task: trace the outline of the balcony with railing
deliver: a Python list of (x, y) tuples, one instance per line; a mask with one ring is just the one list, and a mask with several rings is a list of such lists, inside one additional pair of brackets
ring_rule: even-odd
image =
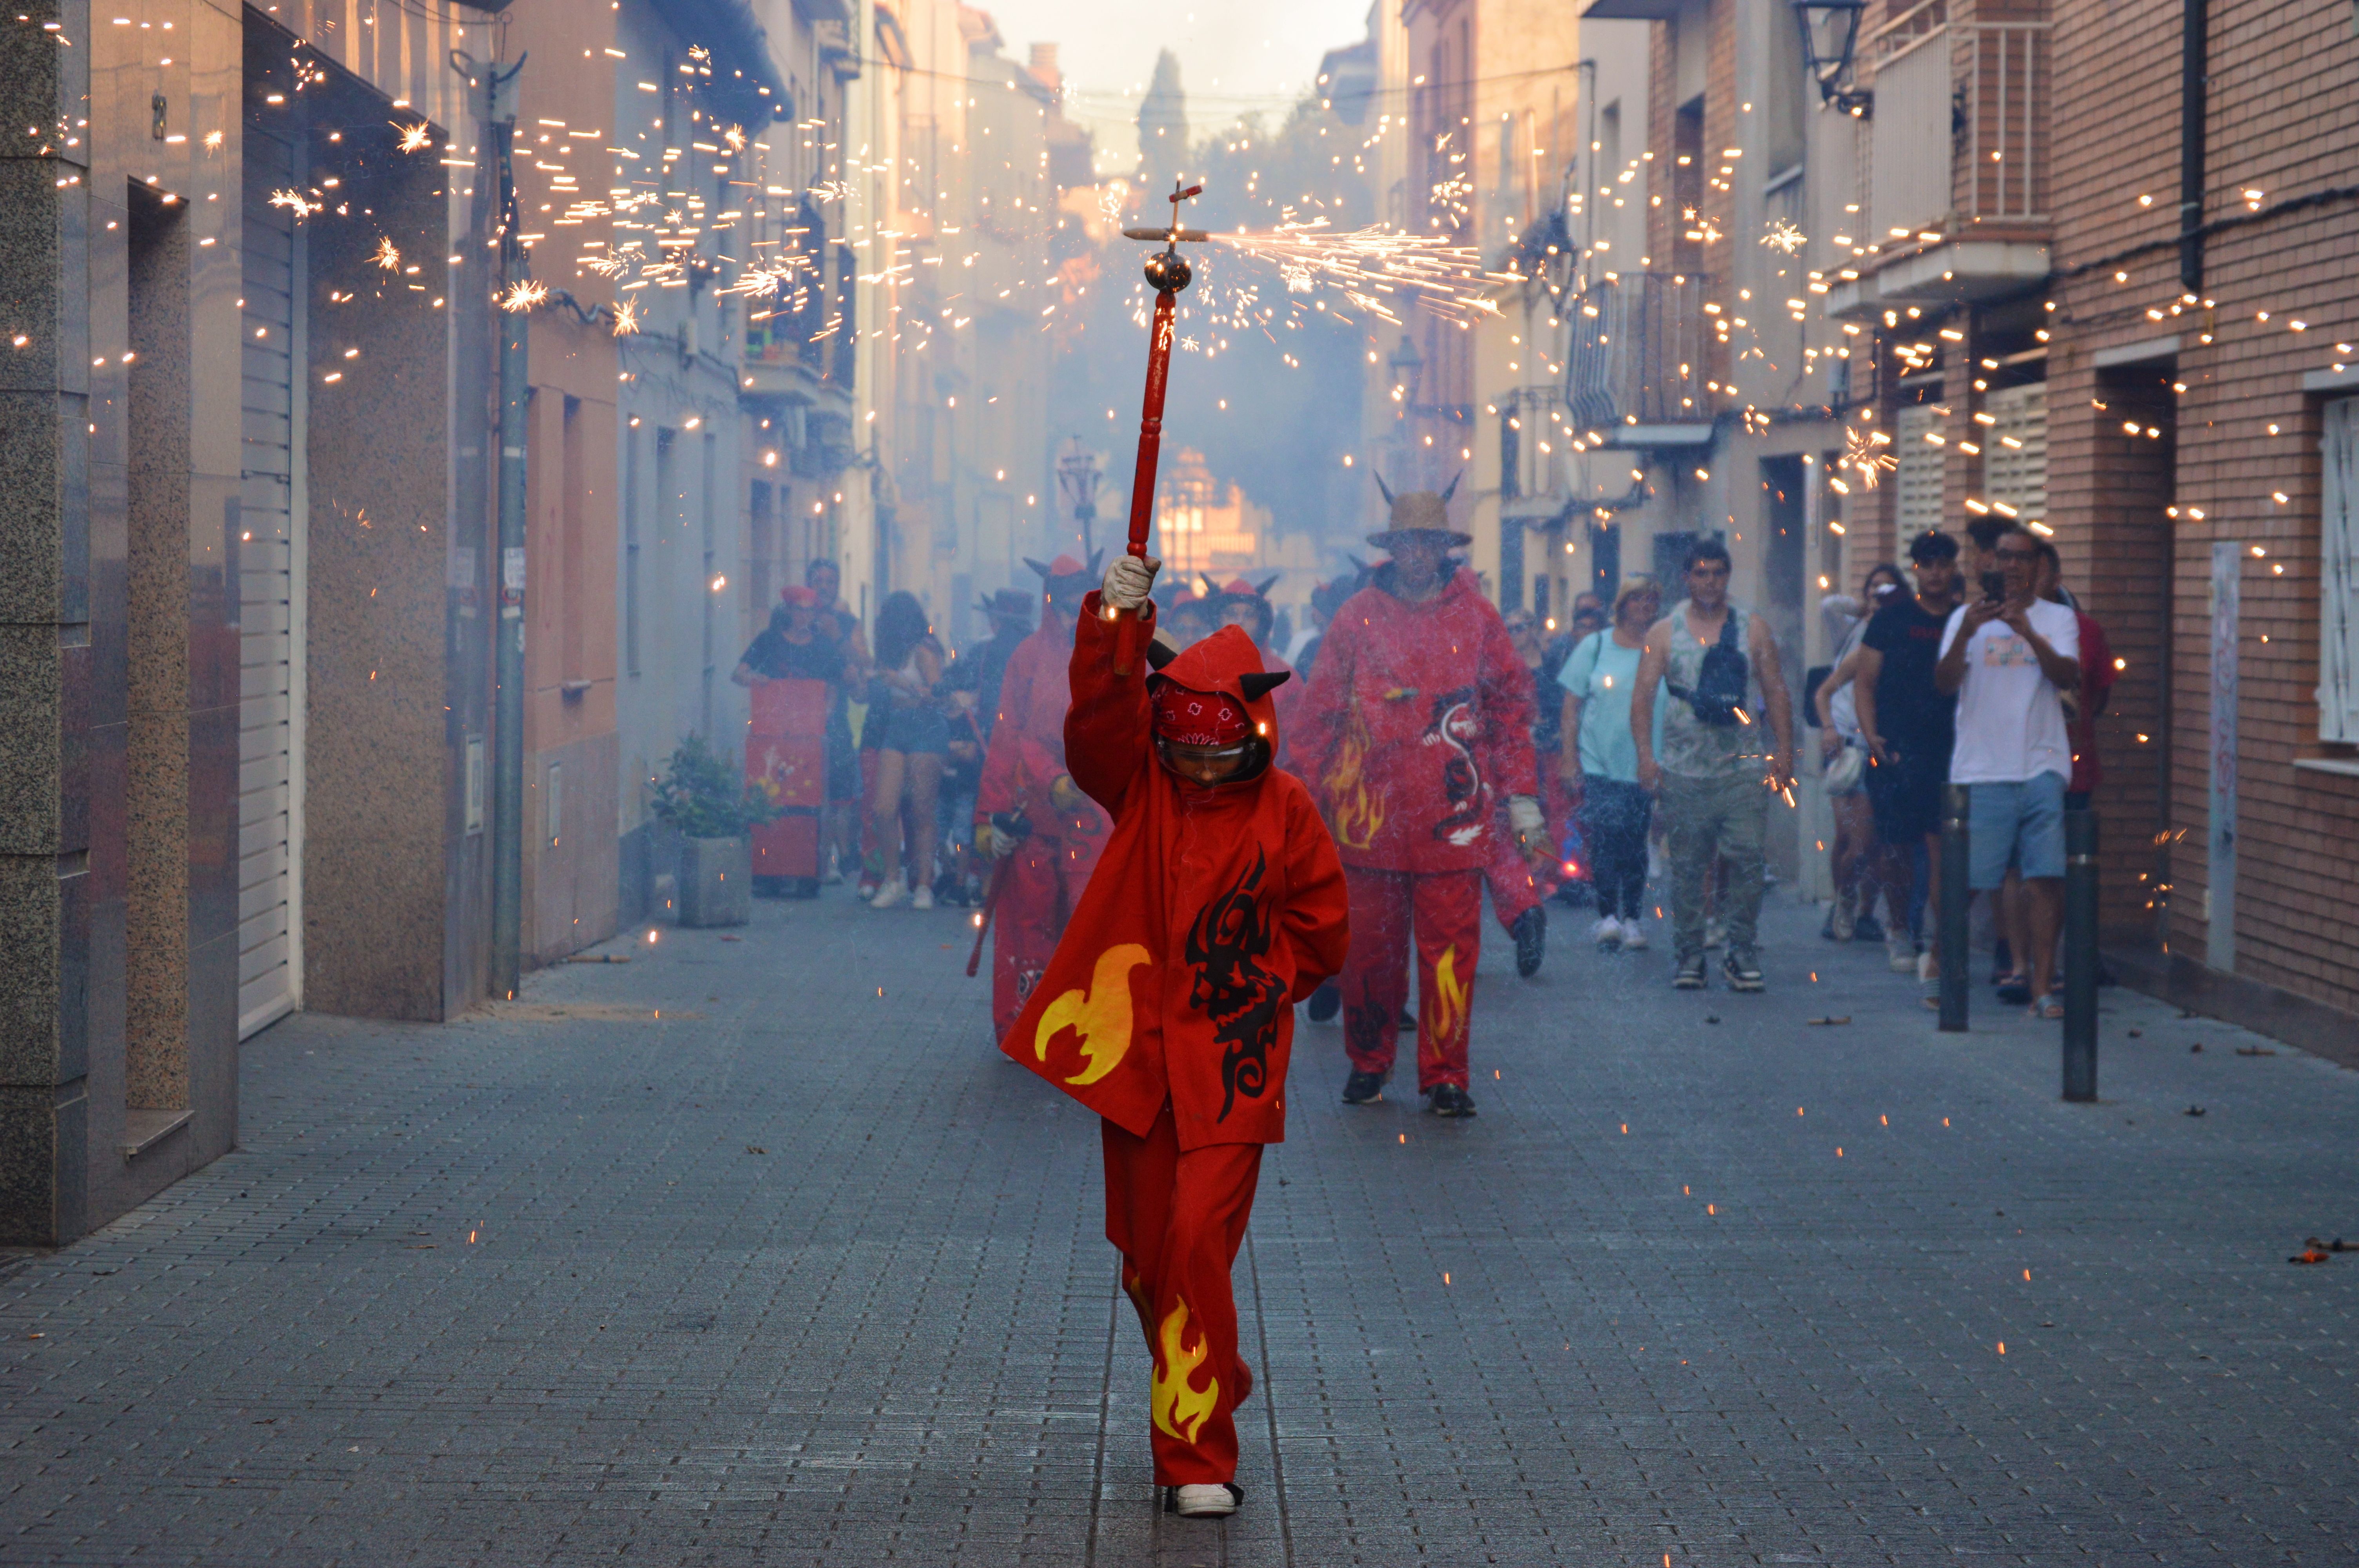
[(1862, 43), (1861, 55), (1875, 100), (1869, 132), (1868, 198), (1857, 243), (1865, 252), (1829, 274), (1831, 311), (1841, 316), (1871, 316), (1897, 302), (1918, 304), (1990, 297), (2035, 282), (2048, 272), (2051, 57), (2045, 5), (2019, 5), (2017, 16), (1988, 20), (1994, 6), (1977, 6), (1973, 21), (1951, 16), (1950, 0), (1921, 0), (1899, 11)]
[(745, 314), (743, 391), (758, 396), (785, 395), (791, 401), (811, 402), (832, 388), (839, 398), (848, 396), (853, 375), (853, 281), (839, 246), (832, 266), (824, 218), (808, 200), (780, 230), (762, 265), (770, 287), (746, 296)]
[(1602, 434), (1608, 444), (1626, 447), (1694, 445), (1709, 441), (1712, 416), (1706, 384), (1707, 354), (1716, 339), (1706, 308), (1709, 280), (1698, 274), (1643, 273), (1594, 281), (1571, 301), (1566, 394), (1573, 422), (1582, 430)]

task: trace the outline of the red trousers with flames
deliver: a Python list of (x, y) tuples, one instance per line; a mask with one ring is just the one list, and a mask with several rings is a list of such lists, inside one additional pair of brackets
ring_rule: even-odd
[(1239, 1446), (1234, 1412), (1252, 1390), (1252, 1371), (1238, 1353), (1237, 1316), (1230, 1276), (1255, 1197), (1263, 1149), (1258, 1143), (1220, 1144), (1182, 1152), (1178, 1145), (1173, 1112), (1168, 1101), (1146, 1138), (1136, 1137), (1111, 1120), (1102, 1122), (1108, 1238), (1121, 1253), (1122, 1284), (1137, 1310), (1152, 1358), (1150, 1434), (1157, 1486), (1226, 1483), (1235, 1476)]
[(1346, 1048), (1354, 1070), (1388, 1075), (1394, 1063), (1397, 1022), (1408, 998), (1408, 958), (1413, 933), (1419, 973), (1418, 1086), (1421, 1093), (1445, 1083), (1469, 1087), (1468, 1044), (1473, 979), (1480, 949), (1484, 871), (1423, 874), (1347, 866), (1344, 870), (1349, 905), (1350, 946), (1341, 981)]

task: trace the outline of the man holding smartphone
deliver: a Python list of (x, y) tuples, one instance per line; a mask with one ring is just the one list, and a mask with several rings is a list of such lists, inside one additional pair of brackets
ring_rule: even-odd
[(1984, 575), (1982, 598), (1951, 612), (1934, 676), (1940, 689), (1959, 697), (1949, 782), (1970, 787), (1971, 890), (1994, 892), (2003, 885), (2011, 862), (2018, 868), (2027, 894), (2030, 953), (2017, 956), (2031, 984), (2034, 1016), (2061, 1019), (2063, 1007), (2054, 986), (2054, 957), (2062, 904), (2064, 796), (2071, 771), (2071, 751), (2060, 694), (2080, 687), (2077, 618), (2069, 607), (2038, 599), (2039, 542), (2018, 526), (2001, 533), (1994, 551), (1999, 570)]

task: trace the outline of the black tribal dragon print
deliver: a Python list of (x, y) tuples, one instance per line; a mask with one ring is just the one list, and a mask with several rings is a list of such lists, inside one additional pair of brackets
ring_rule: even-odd
[(1212, 1021), (1214, 1039), (1225, 1047), (1221, 1068), (1224, 1096), (1218, 1119), (1225, 1120), (1240, 1093), (1257, 1098), (1267, 1086), (1268, 1058), (1285, 1003), (1285, 987), (1277, 975), (1258, 961), (1268, 953), (1274, 935), (1267, 907), (1254, 897), (1267, 868), (1266, 854), (1257, 852), (1256, 861), (1230, 889), (1210, 900), (1196, 918), (1186, 939), (1184, 957), (1195, 971), (1189, 1001)]

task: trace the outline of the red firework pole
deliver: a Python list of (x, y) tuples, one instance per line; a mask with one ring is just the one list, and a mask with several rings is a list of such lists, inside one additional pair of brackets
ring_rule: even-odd
[[(1156, 295), (1137, 453), (1131, 494), (1127, 552), (1135, 557), (1145, 557), (1154, 506), (1162, 420), (1167, 388), (1178, 294), (1192, 281), (1191, 268), (1177, 250), (1178, 243), (1204, 241), (1205, 232), (1180, 227), (1180, 203), (1201, 193), (1201, 185), (1182, 189), (1176, 180), (1171, 195), (1172, 221), (1167, 229), (1125, 229), (1125, 238), (1163, 242), (1165, 248), (1147, 258), (1144, 275)], [(1138, 619), (1124, 613), (1118, 641), (1116, 673), (1127, 676), (1136, 662)]]

